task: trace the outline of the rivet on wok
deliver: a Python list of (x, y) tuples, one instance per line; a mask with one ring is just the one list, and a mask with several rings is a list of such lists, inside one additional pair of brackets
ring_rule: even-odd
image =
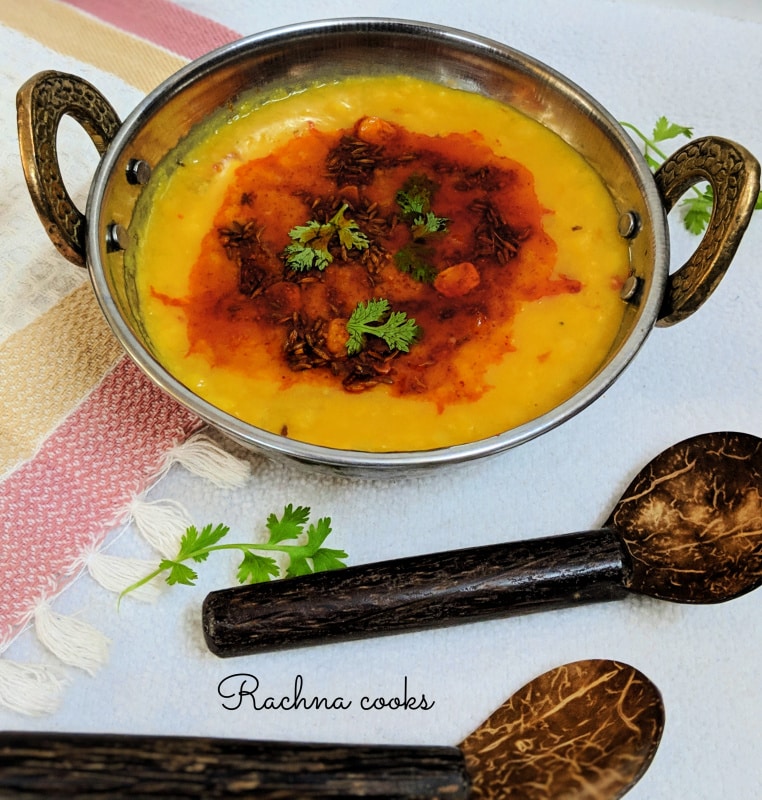
[(620, 216), (618, 224), (618, 233), (624, 238), (630, 239), (635, 237), (638, 233), (640, 231), (641, 223), (639, 215), (633, 211), (628, 211)]
[(151, 168), (148, 162), (141, 159), (133, 158), (128, 163), (126, 169), (126, 175), (128, 183), (135, 185), (144, 185), (149, 181), (151, 174)]
[(641, 279), (634, 275), (630, 275), (625, 281), (621, 289), (620, 294), (623, 301), (630, 302), (636, 299), (641, 285)]
[(111, 223), (107, 226), (106, 233), (106, 246), (108, 252), (115, 252), (127, 249), (129, 242), (129, 236), (126, 228), (118, 223)]

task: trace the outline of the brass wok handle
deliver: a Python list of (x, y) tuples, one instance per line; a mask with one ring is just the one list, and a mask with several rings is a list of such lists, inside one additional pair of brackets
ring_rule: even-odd
[(57, 153), (57, 133), (62, 118), (67, 114), (74, 118), (89, 135), (102, 157), (121, 125), (118, 114), (94, 86), (76, 76), (56, 71), (44, 71), (35, 75), (25, 82), (17, 94), (17, 120), (21, 160), (28, 188), (37, 212), (52, 242), (63, 256), (78, 266), (86, 266), (85, 240), (87, 227), (86, 218), (76, 207), (64, 185)]
[(707, 229), (697, 249), (684, 265), (669, 277), (668, 285), (656, 325), (662, 327), (673, 325), (695, 312), (712, 293), (726, 272), (748, 225), (759, 193), (760, 165), (753, 155), (736, 143), (717, 137), (707, 137), (694, 140), (670, 156), (653, 175), (667, 212), (671, 209), (688, 188), (701, 181), (707, 180), (712, 185), (714, 200), (713, 209)]

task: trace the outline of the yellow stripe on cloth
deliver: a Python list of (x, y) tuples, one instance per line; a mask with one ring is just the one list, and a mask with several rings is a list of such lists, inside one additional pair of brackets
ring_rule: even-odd
[(111, 332), (87, 282), (75, 290), (32, 323), (9, 337), (0, 346), (0, 475), (4, 474), (17, 464), (30, 458), (44, 439), (99, 382), (124, 351)]
[(147, 93), (185, 64), (186, 60), (152, 44), (103, 23), (71, 7), (49, 0), (7, 0), (0, 3), (0, 22), (58, 52), (89, 64), (119, 77), (127, 83)]
[[(96, 387), (123, 352), (107, 325), (94, 296), (90, 283), (86, 282), (29, 325), (13, 334), (0, 345), (0, 476), (7, 474), (21, 463), (31, 458), (44, 440)], [(54, 51), (100, 69), (147, 93), (185, 64), (186, 60), (144, 40), (123, 32), (69, 6), (50, 0), (29, 0), (4, 2), (0, 1), (0, 22)], [(50, 69), (57, 68), (52, 56)]]

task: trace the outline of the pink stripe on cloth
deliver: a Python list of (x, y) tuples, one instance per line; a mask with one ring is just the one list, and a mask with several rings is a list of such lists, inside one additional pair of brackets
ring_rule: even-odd
[(154, 385), (125, 357), (45, 442), (35, 457), (12, 473), (0, 487), (0, 652), (27, 622), (37, 603), (58, 593), (77, 575), (79, 559), (91, 548), (101, 544), (109, 530), (125, 518), (130, 502), (146, 490), (165, 464), (169, 451), (202, 425), (200, 421)]
[(88, 13), (122, 30), (159, 45), (179, 55), (194, 59), (218, 47), (240, 38), (240, 34), (221, 24), (176, 5), (168, 0), (132, 0), (128, 2), (115, 2), (111, 0), (63, 0), (68, 4)]

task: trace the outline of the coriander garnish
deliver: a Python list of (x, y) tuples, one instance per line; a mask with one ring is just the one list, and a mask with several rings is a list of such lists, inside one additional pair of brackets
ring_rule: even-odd
[(422, 283), (432, 283), (436, 277), (437, 271), (430, 261), (433, 251), (432, 247), (420, 242), (412, 242), (395, 253), (394, 260), (397, 267), (401, 272), (408, 274), (415, 280)]
[(402, 352), (408, 352), (411, 346), (421, 333), (414, 319), (409, 319), (404, 311), (389, 311), (389, 302), (385, 298), (369, 299), (366, 303), (359, 302), (345, 326), (350, 336), (346, 345), (348, 355), (354, 355), (363, 350), (366, 344), (366, 335), (381, 337), (391, 350), (398, 350)]
[(431, 207), (431, 201), (435, 188), (435, 183), (425, 175), (414, 173), (406, 180), (401, 189), (397, 191), (395, 198), (397, 203), (401, 210), (403, 219), (410, 225), (412, 234), (414, 239), (421, 239), (435, 233), (446, 232), (449, 220), (434, 214)]
[(354, 220), (344, 218), (344, 213), (349, 207), (345, 202), (328, 222), (322, 223), (316, 220), (311, 220), (304, 225), (294, 227), (289, 232), (289, 236), (294, 242), (285, 248), (286, 262), (293, 270), (304, 271), (314, 268), (324, 270), (334, 259), (328, 248), (336, 236), (340, 246), (347, 250), (352, 249), (363, 250), (368, 248), (369, 240)]
[(432, 283), (438, 271), (429, 261), (433, 250), (427, 243), (428, 238), (434, 235), (447, 232), (449, 219), (438, 216), (432, 211), (431, 202), (435, 187), (434, 182), (425, 175), (416, 173), (410, 176), (396, 193), (395, 200), (400, 209), (402, 218), (410, 227), (412, 242), (397, 252), (394, 257), (397, 268), (402, 272), (410, 275), (413, 279), (423, 283)]

